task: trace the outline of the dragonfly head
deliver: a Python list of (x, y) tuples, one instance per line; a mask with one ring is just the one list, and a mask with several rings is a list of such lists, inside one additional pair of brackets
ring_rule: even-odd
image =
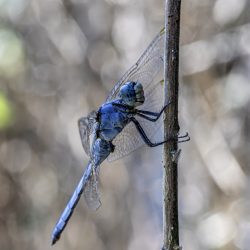
[(143, 104), (145, 100), (143, 88), (142, 84), (135, 82), (126, 82), (120, 89), (119, 96), (125, 104), (129, 105), (130, 106), (135, 107), (139, 106)]

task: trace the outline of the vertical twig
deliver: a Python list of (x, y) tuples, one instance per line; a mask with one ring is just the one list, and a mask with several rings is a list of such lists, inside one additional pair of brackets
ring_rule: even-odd
[[(179, 38), (180, 14), (181, 0), (165, 0), (165, 50), (164, 57), (165, 67), (164, 71), (165, 85), (165, 103), (171, 100), (172, 102), (168, 109), (165, 111), (164, 122), (164, 134), (165, 138), (178, 134), (179, 130), (178, 117), (178, 86), (179, 50)], [(175, 250), (180, 249), (179, 242), (178, 213), (178, 176), (177, 161), (173, 161), (173, 154), (177, 152), (178, 148), (177, 141), (171, 141), (171, 142), (164, 144), (164, 155), (163, 194), (163, 230), (164, 238), (162, 250)]]

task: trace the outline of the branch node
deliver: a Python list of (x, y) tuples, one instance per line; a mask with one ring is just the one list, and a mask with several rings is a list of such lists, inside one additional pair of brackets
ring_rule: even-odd
[(181, 153), (181, 149), (178, 149), (176, 152), (176, 150), (171, 152), (172, 156), (172, 162), (176, 163), (177, 164)]

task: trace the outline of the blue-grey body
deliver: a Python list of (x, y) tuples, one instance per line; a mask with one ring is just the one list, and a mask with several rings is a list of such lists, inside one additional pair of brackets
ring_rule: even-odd
[(122, 130), (128, 123), (131, 116), (131, 115), (125, 112), (126, 108), (122, 107), (118, 107), (113, 104), (121, 104), (122, 102), (121, 100), (117, 100), (115, 101), (111, 101), (113, 102), (103, 104), (99, 110), (100, 121), (99, 124), (99, 137), (104, 140), (108, 141), (112, 141)]
[[(155, 135), (161, 124), (160, 117), (163, 111), (169, 103), (163, 106), (162, 99), (163, 94), (162, 77), (163, 66), (164, 30), (162, 30), (151, 43), (147, 49), (138, 61), (121, 79), (114, 87), (110, 93), (106, 101), (96, 112), (92, 112), (86, 117), (80, 118), (78, 123), (82, 144), (85, 151), (89, 156), (90, 160), (74, 192), (56, 225), (52, 233), (52, 245), (58, 240), (73, 212), (73, 211), (83, 192), (86, 200), (89, 207), (96, 209), (101, 205), (97, 186), (98, 180), (99, 166), (105, 159), (112, 160), (117, 159), (129, 153), (144, 144), (153, 147), (160, 145), (170, 140), (183, 138), (180, 142), (189, 140), (188, 135), (178, 137), (177, 135), (168, 138), (164, 141), (155, 143), (151, 142)], [(137, 109), (138, 106), (142, 106), (144, 110)], [(148, 109), (154, 110), (158, 112), (147, 111)]]

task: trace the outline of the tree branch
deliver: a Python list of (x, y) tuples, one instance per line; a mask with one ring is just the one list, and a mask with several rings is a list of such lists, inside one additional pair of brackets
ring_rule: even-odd
[[(165, 64), (164, 68), (165, 88), (165, 103), (167, 103), (170, 99), (172, 102), (168, 109), (166, 109), (164, 119), (164, 134), (165, 138), (178, 134), (179, 130), (178, 115), (178, 92), (179, 84), (178, 79), (179, 57), (179, 38), (180, 14), (181, 0), (165, 0), (165, 45), (164, 60)], [(163, 183), (163, 231), (164, 237), (162, 250), (175, 250), (180, 249), (179, 242), (178, 211), (178, 175), (177, 160), (173, 160), (178, 150), (177, 140), (164, 144), (164, 158), (163, 162), (164, 166)]]

